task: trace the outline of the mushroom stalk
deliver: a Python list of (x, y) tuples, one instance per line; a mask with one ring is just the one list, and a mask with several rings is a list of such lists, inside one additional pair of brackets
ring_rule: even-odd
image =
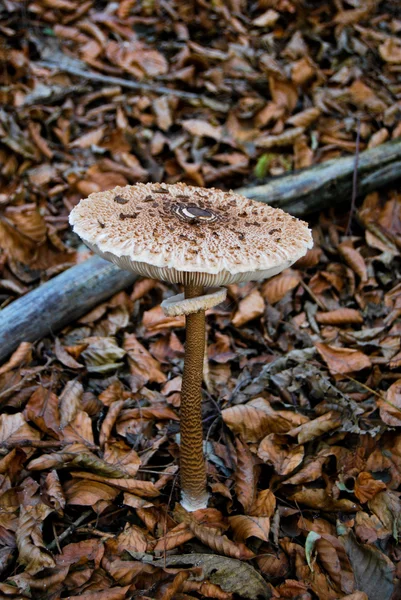
[[(206, 488), (206, 471), (203, 453), (203, 440), (202, 417), (201, 413), (202, 395), (201, 389), (203, 376), (203, 366), (205, 346), (205, 310), (201, 308), (198, 312), (186, 315), (186, 337), (184, 367), (181, 396), (180, 443), (180, 470), (182, 497), (182, 505), (190, 512), (207, 506), (208, 496)], [(202, 296), (204, 292), (203, 286), (186, 285), (184, 290), (186, 299)]]

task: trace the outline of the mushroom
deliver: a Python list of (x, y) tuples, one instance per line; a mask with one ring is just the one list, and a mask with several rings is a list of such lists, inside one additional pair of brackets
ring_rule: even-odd
[(133, 271), (147, 277), (184, 285), (184, 293), (169, 298), (161, 304), (166, 315), (186, 315), (186, 343), (181, 398), (180, 471), (182, 504), (186, 510), (193, 511), (207, 506), (206, 472), (203, 451), (201, 404), (202, 371), (205, 346), (205, 310), (222, 302), (226, 296), (226, 288), (219, 287), (235, 283), (268, 278), (284, 270), (305, 254), (312, 245), (311, 232), (305, 223), (279, 209), (247, 199), (232, 192), (192, 187), (180, 183), (174, 184), (139, 184), (92, 194), (77, 205), (70, 214), (70, 222), (74, 230), (93, 251), (124, 269)]

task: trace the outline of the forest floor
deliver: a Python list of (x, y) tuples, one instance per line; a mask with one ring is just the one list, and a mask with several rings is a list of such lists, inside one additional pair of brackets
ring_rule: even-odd
[[(33, 344), (24, 342), (0, 368), (0, 599), (167, 600), (258, 598), (317, 600), (396, 600), (401, 598), (401, 496), (401, 195), (395, 188), (369, 194), (352, 207), (350, 197), (310, 220), (316, 246), (293, 267), (265, 282), (229, 286), (227, 302), (208, 312), (209, 382), (204, 391), (204, 432), (211, 507), (188, 515), (179, 505), (179, 413), (184, 337), (184, 318), (165, 318), (159, 304), (173, 289), (152, 280), (140, 280), (67, 327)], [(372, 147), (401, 136), (401, 9), (397, 0), (274, 0), (185, 1), (3, 0), (0, 17), (0, 308), (90, 255), (67, 225), (69, 211), (88, 193), (143, 181), (161, 181), (233, 189)]]

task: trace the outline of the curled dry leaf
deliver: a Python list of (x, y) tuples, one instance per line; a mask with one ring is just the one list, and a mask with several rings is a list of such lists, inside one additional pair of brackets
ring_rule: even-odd
[(26, 572), (33, 575), (47, 568), (55, 568), (55, 562), (51, 554), (46, 548), (43, 541), (42, 531), (43, 521), (54, 510), (41, 502), (39, 502), (33, 506), (21, 506), (20, 511), (18, 526), (16, 533), (16, 537), (19, 554), (19, 560), (25, 567)]
[(276, 507), (276, 499), (273, 493), (270, 489), (266, 489), (258, 492), (254, 502), (249, 513), (253, 516), (266, 517), (272, 517), (275, 511)]
[(22, 413), (16, 413), (11, 415), (5, 414), (0, 415), (0, 446), (5, 444), (5, 446), (18, 443), (23, 447), (23, 440), (39, 440), (41, 436), (39, 432), (31, 427), (27, 424)]
[(326, 511), (333, 511), (354, 512), (358, 510), (358, 506), (353, 502), (347, 499), (336, 499), (328, 495), (328, 493), (323, 489), (313, 489), (311, 488), (307, 489), (305, 488), (300, 491), (294, 493), (291, 497), (293, 501), (311, 508)]
[(259, 442), (266, 435), (271, 432), (278, 433), (284, 433), (297, 426), (308, 421), (308, 419), (302, 415), (289, 411), (278, 411), (274, 410), (266, 399), (261, 397), (250, 401), (246, 404), (233, 406), (223, 410), (222, 415), (224, 421), (234, 433), (241, 436), (241, 439), (247, 442)]
[(252, 536), (267, 542), (269, 541), (270, 521), (270, 517), (261, 516), (238, 515), (229, 517), (230, 526), (234, 533), (234, 540), (243, 541)]
[(150, 498), (160, 496), (160, 491), (156, 488), (154, 483), (150, 481), (144, 481), (131, 478), (124, 478), (102, 477), (93, 473), (79, 472), (74, 472), (74, 477), (87, 479), (88, 483), (93, 482), (100, 482), (116, 488), (120, 490), (132, 493), (136, 495)]
[(60, 425), (62, 429), (72, 421), (75, 419), (81, 407), (81, 403), (84, 390), (82, 384), (77, 380), (70, 380), (65, 386), (59, 397)]
[(366, 282), (368, 278), (367, 269), (365, 262), (362, 256), (359, 251), (355, 249), (346, 242), (338, 245), (338, 249), (345, 262), (349, 265), (360, 278), (362, 282)]
[(64, 508), (66, 503), (65, 498), (61, 484), (56, 470), (53, 470), (47, 474), (45, 481), (44, 490), (47, 496), (48, 501), (53, 507), (56, 512), (61, 513)]
[(124, 400), (120, 400), (113, 403), (110, 407), (107, 413), (106, 417), (102, 423), (100, 432), (99, 437), (99, 443), (102, 448), (106, 442), (109, 438), (114, 425), (119, 415), (124, 404)]
[(256, 147), (267, 149), (272, 148), (290, 146), (294, 143), (296, 139), (302, 135), (304, 131), (304, 127), (294, 127), (294, 128), (287, 130), (282, 133), (278, 135), (272, 135), (256, 138), (255, 143)]
[(313, 420), (303, 424), (298, 427), (293, 429), (288, 432), (288, 435), (296, 436), (299, 444), (303, 444), (323, 435), (328, 432), (341, 426), (342, 420), (341, 416), (338, 412), (330, 411), (329, 412)]
[(258, 449), (258, 456), (266, 463), (271, 464), (278, 475), (287, 475), (300, 465), (304, 457), (304, 447), (289, 443), (287, 436), (272, 433), (265, 437), (261, 442)]
[(315, 345), (320, 354), (325, 361), (331, 374), (334, 375), (349, 373), (371, 367), (371, 362), (368, 356), (358, 350), (344, 348), (340, 348), (320, 343), (316, 343)]
[(58, 360), (65, 366), (71, 369), (80, 369), (84, 368), (83, 365), (76, 361), (67, 351), (61, 344), (59, 338), (55, 338), (55, 354)]
[(39, 386), (30, 398), (25, 407), (24, 414), (27, 420), (32, 421), (39, 429), (53, 437), (60, 438), (60, 418), (58, 402), (59, 402), (58, 397), (51, 391), (42, 386)]
[(7, 362), (3, 364), (0, 368), (0, 375), (6, 373), (31, 361), (32, 357), (32, 344), (28, 342), (22, 342), (15, 351)]
[(324, 533), (319, 534), (313, 531), (309, 533), (306, 542), (306, 553), (309, 564), (311, 564), (310, 557), (311, 547), (315, 547), (319, 562), (328, 575), (336, 590), (340, 592), (349, 593), (353, 592), (355, 588), (355, 582), (352, 568), (343, 544), (335, 536)]
[(332, 311), (324, 312), (320, 312), (315, 315), (316, 321), (321, 324), (334, 325), (357, 324), (362, 324), (364, 321), (362, 316), (358, 310), (346, 308), (341, 308)]
[(265, 304), (263, 298), (258, 290), (254, 289), (250, 294), (240, 301), (238, 308), (233, 317), (232, 322), (234, 326), (239, 327), (250, 321), (263, 315), (265, 308)]
[(355, 495), (361, 503), (365, 503), (373, 498), (377, 494), (382, 491), (386, 489), (386, 484), (383, 482), (374, 478), (370, 473), (364, 471), (359, 473), (355, 483), (354, 491)]
[(298, 273), (290, 269), (287, 269), (280, 274), (266, 281), (262, 287), (262, 296), (271, 304), (275, 304), (280, 300), (290, 291), (297, 287), (300, 282), (300, 277)]
[(320, 109), (316, 107), (311, 107), (290, 117), (285, 123), (291, 125), (294, 127), (300, 127), (307, 128), (314, 122), (317, 120), (321, 113)]
[(235, 474), (235, 488), (237, 499), (242, 505), (247, 514), (253, 505), (256, 491), (256, 486), (255, 469), (253, 456), (247, 445), (237, 438), (235, 440), (237, 459), (237, 466)]
[(399, 379), (390, 386), (386, 394), (386, 400), (380, 398), (377, 402), (380, 408), (380, 416), (383, 422), (392, 427), (401, 427), (401, 379)]
[(165, 383), (166, 379), (165, 374), (161, 371), (160, 364), (151, 355), (137, 339), (133, 333), (124, 337), (124, 349), (128, 356), (129, 365), (132, 377), (135, 381), (135, 391), (139, 389), (149, 382)]
[(89, 338), (89, 345), (81, 354), (85, 361), (88, 372), (106, 373), (109, 371), (113, 371), (117, 368), (122, 366), (123, 364), (121, 360), (126, 354), (125, 350), (119, 347), (114, 337), (95, 337), (93, 338)]
[(153, 551), (165, 551), (173, 549), (190, 540), (194, 537), (194, 533), (190, 530), (187, 524), (183, 522), (179, 524), (169, 531), (162, 537), (158, 539), (156, 543), (153, 547)]

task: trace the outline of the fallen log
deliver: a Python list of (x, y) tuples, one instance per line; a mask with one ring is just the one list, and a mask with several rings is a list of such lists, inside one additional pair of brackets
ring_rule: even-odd
[[(235, 191), (247, 197), (278, 207), (296, 216), (303, 216), (341, 202), (350, 202), (353, 184), (353, 176), (355, 165), (355, 156), (350, 156), (327, 161), (311, 168), (301, 170), (292, 174), (275, 178), (262, 185), (241, 188)], [(357, 188), (358, 196), (364, 195), (389, 184), (401, 178), (401, 138), (397, 139), (360, 153), (357, 168)]]
[(111, 263), (99, 257), (95, 256), (69, 269), (13, 302), (0, 312), (0, 361), (6, 358), (23, 341), (35, 341), (62, 328), (80, 317), (100, 303), (133, 283), (138, 276), (130, 272), (123, 271)]
[[(98, 257), (94, 257), (79, 265), (75, 266), (24, 296), (16, 300), (0, 312), (0, 361), (5, 358), (23, 341), (35, 341), (77, 319), (101, 302), (133, 283), (136, 278), (134, 274), (122, 271), (113, 265)], [(297, 216), (303, 216), (342, 200), (350, 202), (355, 164), (355, 158), (352, 156), (328, 161), (317, 166), (282, 177), (275, 178), (265, 184), (236, 190), (247, 197), (279, 207)], [(399, 139), (361, 153), (357, 169), (359, 195), (367, 193), (390, 183), (401, 177), (401, 140)]]

